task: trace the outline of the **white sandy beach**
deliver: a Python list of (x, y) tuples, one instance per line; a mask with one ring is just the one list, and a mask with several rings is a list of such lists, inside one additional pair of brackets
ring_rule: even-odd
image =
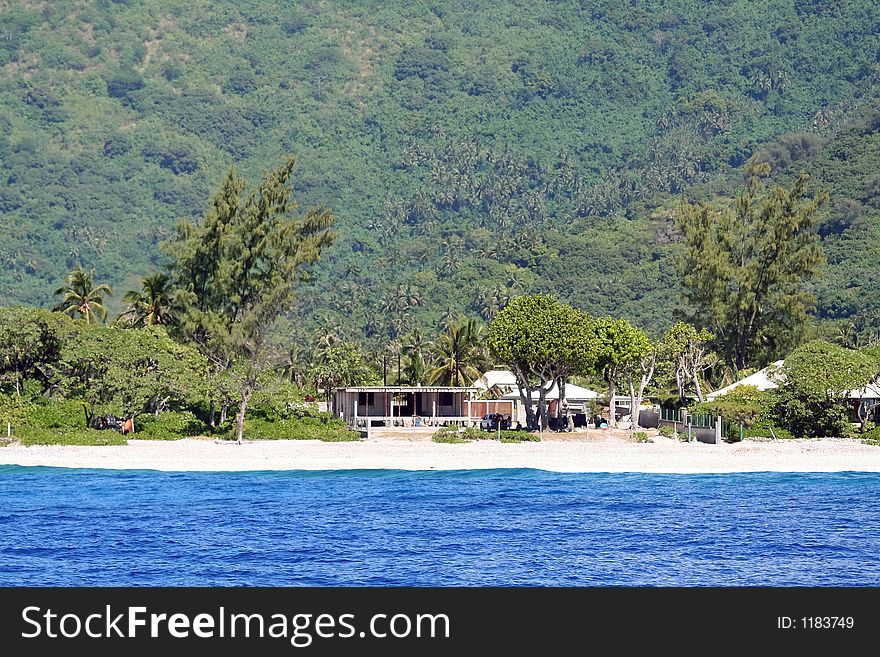
[(22, 446), (15, 444), (0, 448), (0, 464), (78, 468), (139, 469), (174, 471), (320, 470), (331, 469), (380, 469), (435, 470), (514, 468), (531, 468), (562, 472), (614, 472), (715, 473), (771, 471), (804, 472), (863, 471), (880, 472), (880, 447), (866, 445), (853, 440), (796, 440), (713, 445), (679, 442), (655, 436), (654, 443), (637, 444), (613, 438), (599, 439), (574, 436), (537, 443), (505, 444), (487, 440), (461, 444), (436, 444), (426, 436), (406, 433), (396, 436), (385, 435), (354, 443), (325, 443), (317, 441), (255, 441), (237, 445), (205, 439), (188, 439), (177, 441), (132, 441), (126, 446), (85, 447), (81, 446)]

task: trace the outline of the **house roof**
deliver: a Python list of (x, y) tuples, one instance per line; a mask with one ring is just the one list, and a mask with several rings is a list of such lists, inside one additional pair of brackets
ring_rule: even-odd
[(783, 382), (782, 374), (778, 371), (785, 361), (779, 360), (769, 366), (725, 387), (707, 394), (706, 397), (708, 401), (712, 401), (717, 397), (727, 394), (736, 388), (743, 385), (755, 386), (758, 390), (763, 391), (777, 388), (779, 383)]
[(880, 399), (880, 382), (875, 382), (865, 387), (864, 389), (851, 391), (848, 396), (851, 399)]
[(438, 392), (469, 393), (475, 393), (479, 390), (475, 387), (432, 386), (357, 386), (355, 387), (336, 388), (334, 392), (357, 392), (404, 393), (427, 392), (431, 393)]
[(488, 390), (494, 387), (515, 387), (517, 383), (515, 375), (508, 370), (489, 370), (473, 383), (474, 386), (483, 390)]
[[(596, 391), (569, 383), (565, 387), (565, 396), (566, 400), (577, 401), (595, 399), (601, 396)], [(508, 400), (520, 400), (520, 390), (518, 386), (514, 386), (512, 391), (502, 396), (501, 399)], [(559, 391), (555, 384), (549, 391), (546, 396), (546, 400), (558, 400), (559, 396)], [(533, 392), (534, 398), (537, 401), (537, 392)]]
[[(743, 379), (721, 389), (712, 392), (706, 395), (707, 401), (712, 401), (717, 397), (721, 396), (742, 385), (752, 385), (762, 391), (774, 389), (784, 382), (784, 375), (779, 371), (785, 360), (780, 360), (767, 367)], [(856, 400), (863, 399), (880, 399), (880, 382), (874, 382), (861, 389), (851, 391), (846, 395), (850, 399)]]

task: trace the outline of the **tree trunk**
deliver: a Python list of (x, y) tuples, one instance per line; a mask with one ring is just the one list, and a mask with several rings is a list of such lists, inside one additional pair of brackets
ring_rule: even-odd
[(90, 412), (86, 404), (83, 404), (83, 408), (85, 416), (86, 424), (86, 428), (91, 428), (92, 425), (93, 413)]
[(246, 410), (251, 392), (250, 390), (245, 390), (243, 394), (239, 411), (236, 417), (236, 436), (238, 444), (242, 444), (244, 427), (244, 422)]
[(678, 366), (675, 371), (676, 383), (679, 396), (679, 405), (686, 405), (685, 397), (684, 378), (682, 370), (680, 366)]
[(636, 396), (635, 387), (631, 376), (630, 378), (629, 385), (630, 409), (630, 416), (631, 420), (630, 429), (630, 434), (634, 433), (636, 429), (638, 421), (638, 407), (636, 404)]
[(608, 377), (609, 391), (609, 422), (608, 420), (609, 427), (616, 427), (616, 411), (614, 399), (616, 392), (616, 387), (613, 375)]
[(520, 399), (526, 410), (526, 425), (529, 430), (536, 428), (535, 415), (532, 409), (532, 394), (526, 378), (521, 372), (518, 371), (515, 373), (519, 390)]
[(565, 404), (566, 397), (565, 396), (566, 380), (561, 376), (557, 381), (557, 385), (559, 394), (558, 397), (558, 401), (556, 411), (556, 415), (557, 419), (561, 418), (562, 413), (562, 409)]
[(704, 396), (701, 389), (699, 379), (699, 373), (695, 372), (693, 377), (693, 381), (697, 397), (699, 403), (704, 403)]
[(228, 412), (228, 408), (230, 404), (230, 400), (228, 396), (224, 396), (221, 403), (220, 423), (221, 425), (225, 423), (227, 419)]
[(540, 427), (545, 430), (548, 429), (546, 405), (546, 392), (542, 384), (539, 388), (538, 417), (538, 422), (540, 423)]
[(209, 412), (209, 416), (208, 423), (211, 428), (216, 428), (215, 417), (215, 402), (213, 398), (210, 401)]

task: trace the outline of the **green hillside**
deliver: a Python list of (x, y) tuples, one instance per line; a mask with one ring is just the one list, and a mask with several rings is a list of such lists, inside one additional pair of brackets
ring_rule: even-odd
[(199, 216), (225, 170), (233, 164), (252, 179), (291, 152), (298, 157), (295, 193), (302, 206), (325, 202), (339, 217), (340, 237), (298, 308), (297, 334), (330, 327), (360, 339), (392, 335), (408, 322), (432, 332), (450, 311), (489, 317), (511, 294), (547, 290), (591, 312), (623, 315), (654, 331), (669, 325), (679, 305), (671, 215), (680, 195), (731, 195), (742, 180), (741, 165), (761, 150), (784, 178), (805, 167), (833, 198), (822, 228), (829, 264), (817, 287), (821, 317), (857, 320), (863, 330), (880, 311), (880, 113), (880, 5), (870, 0), (553, 2), (539, 0), (403, 2), (320, 0), (301, 2), (177, 0), (7, 1), (0, 2), (0, 291), (5, 303), (47, 304), (68, 269), (81, 263), (122, 293), (162, 261), (160, 246), (181, 218)]

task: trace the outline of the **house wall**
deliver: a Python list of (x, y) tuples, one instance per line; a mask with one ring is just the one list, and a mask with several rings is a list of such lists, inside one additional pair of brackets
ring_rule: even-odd
[[(394, 393), (378, 391), (363, 393), (344, 391), (335, 391), (333, 398), (332, 407), (334, 415), (349, 420), (353, 419), (356, 411), (358, 418), (368, 417), (376, 418), (399, 417), (411, 418), (417, 415), (426, 418), (434, 416), (439, 417), (462, 417), (468, 414), (468, 394), (463, 392), (443, 393), (432, 391), (400, 393), (396, 401)], [(478, 403), (473, 401), (470, 416), (475, 417), (473, 407)], [(366, 404), (358, 402), (363, 401), (363, 396), (366, 396)]]
[(514, 411), (514, 402), (511, 400), (476, 400), (471, 403), (471, 408), (470, 417), (475, 418), (481, 418), (485, 415), (490, 414), (499, 413), (513, 417)]

